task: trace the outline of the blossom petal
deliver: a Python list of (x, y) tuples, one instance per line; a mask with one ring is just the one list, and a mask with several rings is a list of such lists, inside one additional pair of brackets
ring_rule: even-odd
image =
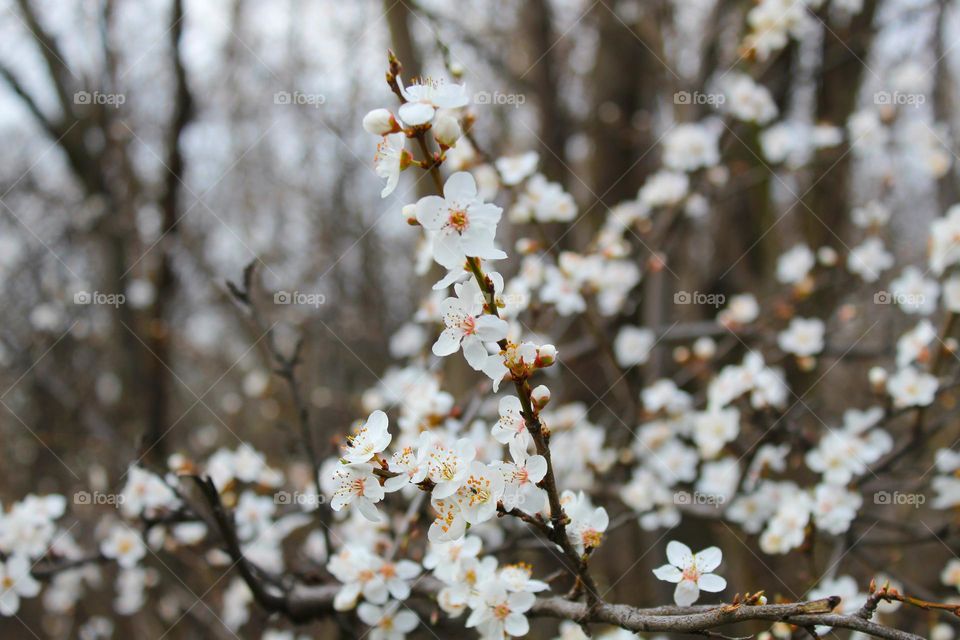
[(475, 324), (476, 335), (484, 342), (495, 342), (505, 338), (509, 329), (509, 325), (505, 320), (489, 315), (485, 315), (476, 319)]
[(717, 546), (712, 546), (697, 553), (695, 557), (695, 562), (697, 569), (700, 573), (709, 573), (718, 567), (722, 560), (722, 552)]
[(425, 124), (431, 121), (434, 115), (435, 110), (433, 106), (429, 104), (418, 102), (407, 102), (399, 107), (398, 114), (403, 123), (412, 126)]
[(535, 483), (543, 479), (547, 470), (547, 466), (545, 458), (540, 455), (533, 455), (526, 460), (525, 467), (527, 471), (529, 481)]
[(461, 243), (460, 235), (454, 231), (441, 231), (434, 236), (433, 247), (433, 256), (436, 261), (447, 269), (461, 268), (466, 259)]
[(669, 562), (680, 569), (684, 569), (693, 565), (694, 557), (690, 548), (686, 545), (678, 541), (669, 541), (666, 551)]
[(516, 637), (525, 636), (529, 630), (529, 622), (525, 616), (519, 613), (510, 613), (504, 621), (504, 630), (510, 635)]
[(447, 220), (448, 212), (444, 199), (438, 196), (427, 196), (420, 199), (416, 204), (416, 219), (425, 229), (432, 230), (439, 230)]
[(378, 522), (382, 520), (377, 509), (369, 499), (362, 497), (358, 497), (355, 502), (357, 507), (362, 515), (368, 520), (372, 522)]
[(472, 201), (476, 199), (477, 193), (477, 186), (473, 175), (468, 172), (462, 171), (453, 174), (449, 177), (443, 187), (444, 197), (447, 201), (453, 201), (460, 205), (467, 205)]
[(654, 575), (661, 580), (673, 583), (679, 583), (682, 579), (682, 574), (681, 570), (674, 566), (669, 564), (667, 564), (653, 570)]
[(679, 606), (689, 606), (696, 602), (699, 597), (699, 588), (696, 582), (689, 580), (681, 580), (677, 585), (674, 594), (675, 603)]
[(704, 591), (713, 593), (722, 591), (726, 588), (727, 584), (726, 580), (721, 576), (714, 574), (708, 573), (700, 575), (698, 582), (699, 588)]
[(432, 352), (436, 355), (440, 357), (446, 356), (456, 352), (460, 346), (460, 333), (452, 329), (445, 329), (438, 337), (432, 348)]
[(419, 621), (416, 615), (410, 611), (404, 610), (396, 613), (393, 619), (393, 626), (395, 630), (401, 633), (408, 633), (414, 630), (419, 625)]
[(484, 365), (489, 354), (478, 336), (474, 335), (470, 335), (463, 339), (462, 345), (465, 359), (470, 366), (475, 370), (479, 371)]

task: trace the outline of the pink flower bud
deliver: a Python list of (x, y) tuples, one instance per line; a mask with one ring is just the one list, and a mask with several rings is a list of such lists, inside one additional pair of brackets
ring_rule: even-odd
[(546, 406), (551, 397), (550, 390), (544, 385), (540, 385), (531, 390), (531, 399), (536, 409), (539, 410)]
[(537, 362), (537, 366), (542, 367), (547, 367), (552, 365), (555, 361), (557, 353), (557, 350), (555, 346), (551, 344), (543, 345), (538, 348)]

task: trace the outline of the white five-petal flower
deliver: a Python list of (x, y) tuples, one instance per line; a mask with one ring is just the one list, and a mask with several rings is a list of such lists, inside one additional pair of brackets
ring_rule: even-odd
[(334, 479), (337, 484), (331, 502), (331, 506), (335, 511), (339, 511), (345, 506), (355, 503), (359, 510), (368, 520), (376, 522), (381, 519), (374, 504), (383, 499), (385, 492), (374, 473), (372, 465), (365, 463), (353, 463), (339, 466), (334, 473)]
[(478, 195), (476, 180), (469, 172), (457, 172), (449, 177), (443, 188), (444, 196), (425, 196), (416, 203), (416, 218), (424, 228), (433, 234), (432, 252), (435, 260), (448, 269), (460, 269), (468, 256), (490, 260), (506, 258), (506, 254), (495, 247), (494, 240), (497, 225), (502, 215), (502, 208), (490, 203), (484, 203)]
[(424, 125), (432, 120), (437, 108), (453, 109), (466, 106), (469, 102), (469, 97), (465, 85), (449, 84), (439, 81), (426, 80), (405, 87), (401, 85), (400, 89), (407, 102), (399, 107), (398, 114), (405, 124), (413, 126)]
[(483, 294), (474, 279), (455, 285), (456, 297), (451, 297), (444, 300), (441, 306), (445, 327), (431, 349), (434, 354), (441, 357), (452, 354), (462, 347), (464, 356), (471, 367), (476, 370), (481, 370), (487, 361), (489, 355), (484, 342), (496, 342), (506, 337), (509, 326), (505, 321), (495, 316), (483, 313)]
[(374, 455), (384, 451), (391, 441), (392, 437), (388, 430), (388, 418), (382, 410), (375, 410), (369, 416), (367, 420), (350, 439), (350, 444), (345, 449), (343, 458), (352, 463), (359, 463), (368, 462)]
[(677, 584), (674, 596), (677, 606), (689, 606), (698, 600), (700, 591), (719, 592), (726, 588), (726, 580), (711, 572), (719, 566), (722, 560), (722, 551), (716, 547), (710, 547), (695, 554), (684, 544), (677, 541), (670, 541), (667, 547), (667, 555), (669, 563), (652, 571), (658, 579)]
[(0, 563), (0, 615), (9, 616), (15, 615), (19, 609), (21, 597), (30, 598), (36, 596), (40, 590), (40, 585), (31, 575), (31, 564), (28, 558), (20, 554), (16, 554), (7, 559), (6, 562)]

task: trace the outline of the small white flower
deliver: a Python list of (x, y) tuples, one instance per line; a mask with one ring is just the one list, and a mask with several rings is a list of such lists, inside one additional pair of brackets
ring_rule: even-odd
[(513, 186), (518, 184), (533, 173), (539, 161), (539, 155), (535, 152), (532, 151), (518, 155), (501, 157), (495, 163), (496, 168), (504, 184), (508, 186)]
[(682, 201), (687, 195), (689, 190), (689, 177), (684, 173), (664, 170), (649, 176), (638, 193), (638, 199), (643, 206), (650, 209), (675, 205)]
[(457, 491), (456, 497), (459, 502), (463, 516), (467, 523), (474, 525), (487, 521), (495, 515), (497, 508), (497, 504), (504, 494), (504, 478), (497, 468), (475, 460), (470, 465), (463, 483)]
[(439, 144), (447, 148), (454, 147), (462, 134), (461, 128), (456, 118), (448, 115), (441, 115), (434, 121), (432, 129), (434, 137)]
[(788, 328), (778, 335), (778, 344), (782, 350), (800, 357), (812, 356), (822, 351), (824, 347), (824, 340), (825, 326), (822, 320), (815, 318), (793, 318)]
[(384, 137), (378, 146), (374, 161), (376, 175), (387, 180), (385, 187), (381, 192), (381, 197), (384, 198), (394, 191), (398, 185), (400, 172), (406, 168), (412, 158), (405, 148), (405, 135), (401, 133), (396, 133)]
[(33, 598), (40, 592), (40, 584), (31, 576), (31, 564), (28, 558), (18, 554), (10, 557), (4, 562), (0, 564), (0, 615), (7, 616), (15, 615), (19, 609), (21, 598)]
[(437, 108), (451, 109), (466, 106), (470, 101), (464, 85), (448, 84), (441, 81), (433, 81), (428, 79), (405, 87), (401, 83), (400, 90), (407, 102), (399, 107), (398, 114), (405, 124), (413, 126), (424, 125), (432, 120)]
[(276, 507), (275, 499), (270, 496), (259, 496), (251, 491), (245, 491), (238, 500), (234, 515), (237, 527), (237, 535), (242, 540), (248, 540), (255, 537), (270, 527)]
[(499, 469), (505, 481), (505, 488), (502, 499), (505, 509), (509, 510), (517, 508), (529, 513), (538, 513), (544, 508), (546, 496), (545, 491), (537, 486), (546, 474), (547, 466), (545, 458), (539, 455), (534, 455), (526, 458), (514, 458), (514, 463), (500, 462)]
[(495, 316), (483, 313), (483, 294), (474, 279), (455, 285), (456, 296), (445, 299), (441, 305), (445, 327), (432, 347), (433, 354), (442, 357), (452, 354), (462, 348), (465, 358), (470, 366), (476, 370), (482, 370), (489, 355), (484, 342), (496, 342), (505, 338), (510, 326), (503, 320)]
[(796, 284), (803, 280), (807, 275), (815, 263), (815, 257), (812, 251), (805, 244), (797, 244), (779, 257), (777, 265), (777, 278), (779, 282), (786, 284)]
[(834, 535), (840, 535), (848, 530), (862, 503), (862, 497), (859, 493), (848, 490), (841, 486), (821, 482), (815, 489), (813, 508), (813, 515), (817, 528), (828, 532)]
[(763, 86), (758, 84), (751, 78), (745, 74), (730, 74), (726, 89), (727, 99), (725, 103), (726, 110), (739, 120), (761, 124), (765, 124), (777, 116), (778, 110), (768, 90)]
[(432, 543), (449, 542), (458, 540), (464, 536), (467, 524), (459, 502), (454, 498), (439, 499), (432, 496), (431, 505), (436, 514), (435, 518), (428, 531), (428, 540)]
[(960, 262), (960, 205), (952, 205), (944, 217), (936, 220), (930, 226), (930, 242), (931, 246), (929, 264), (937, 275), (941, 274), (949, 267)]
[(908, 366), (900, 369), (887, 380), (887, 389), (894, 401), (894, 405), (899, 408), (911, 406), (926, 406), (932, 403), (939, 385), (937, 378), (929, 374), (923, 373), (912, 367)]
[(370, 133), (375, 135), (384, 136), (398, 132), (399, 126), (392, 113), (386, 109), (381, 108), (372, 110), (363, 118), (362, 125), (365, 130)]
[(484, 203), (478, 195), (476, 181), (470, 173), (460, 171), (450, 176), (444, 184), (444, 196), (427, 196), (417, 201), (416, 216), (421, 225), (433, 234), (432, 250), (434, 259), (449, 270), (461, 269), (468, 256), (489, 260), (504, 259), (506, 254), (495, 247), (494, 240), (497, 226), (502, 214), (502, 209), (494, 204)]
[(851, 272), (858, 275), (866, 282), (875, 282), (882, 272), (894, 266), (894, 256), (886, 250), (882, 241), (875, 237), (870, 237), (850, 251), (847, 267)]
[(383, 452), (391, 441), (392, 437), (388, 430), (388, 418), (382, 410), (375, 410), (369, 416), (367, 420), (356, 433), (351, 436), (349, 446), (345, 448), (343, 458), (352, 463), (362, 463), (367, 462), (376, 454)]
[(718, 143), (718, 131), (714, 128), (698, 123), (688, 123), (675, 126), (669, 133), (664, 136), (663, 145), (663, 159), (664, 165), (671, 169), (690, 172), (700, 168), (714, 166), (719, 162), (720, 158)]
[(672, 540), (667, 546), (667, 556), (669, 563), (654, 570), (655, 576), (661, 580), (677, 584), (674, 595), (674, 600), (678, 606), (689, 606), (697, 601), (701, 590), (713, 593), (723, 591), (728, 586), (725, 579), (711, 572), (719, 566), (722, 560), (722, 551), (716, 547), (710, 547), (695, 554), (685, 544)]
[(654, 333), (650, 330), (633, 326), (623, 326), (614, 341), (613, 348), (618, 364), (623, 367), (629, 367), (645, 363), (648, 359), (651, 350), (656, 341)]
[(385, 491), (374, 474), (372, 465), (365, 463), (354, 463), (338, 466), (333, 475), (336, 485), (331, 502), (331, 506), (335, 511), (339, 511), (344, 507), (355, 503), (361, 514), (369, 520), (375, 522), (381, 519), (374, 504), (384, 499)]
[(507, 590), (513, 592), (530, 592), (534, 593), (544, 591), (549, 589), (549, 585), (545, 582), (532, 579), (532, 568), (529, 564), (523, 563), (505, 565), (498, 572), (498, 577)]
[(693, 438), (699, 449), (702, 456), (706, 459), (715, 458), (727, 443), (735, 439), (739, 432), (740, 413), (736, 408), (731, 407), (726, 409), (714, 410), (697, 413), (694, 418)]
[(372, 640), (404, 640), (407, 634), (414, 630), (420, 622), (417, 617), (412, 611), (405, 609), (400, 611), (401, 603), (397, 601), (389, 601), (384, 606), (379, 606), (365, 602), (360, 604), (357, 609), (357, 614), (361, 621), (371, 627), (368, 637)]
[(925, 277), (918, 267), (910, 266), (905, 268), (899, 277), (890, 283), (891, 292), (902, 310), (909, 314), (929, 315), (936, 310), (939, 293), (939, 285), (936, 280)]
[(584, 492), (574, 493), (568, 490), (561, 495), (561, 502), (571, 522), (567, 526), (567, 534), (570, 541), (580, 554), (584, 553), (586, 549), (598, 547), (603, 539), (603, 535), (609, 525), (609, 516), (603, 507), (595, 507)]
[(522, 414), (522, 407), (519, 399), (515, 396), (510, 395), (502, 398), (499, 403), (499, 419), (493, 426), (491, 432), (494, 439), (503, 444), (508, 444), (511, 454), (514, 458), (524, 457), (532, 438), (526, 427), (526, 422)]
[(100, 544), (100, 551), (105, 557), (116, 560), (119, 565), (124, 568), (133, 568), (146, 553), (146, 547), (139, 533), (122, 524), (113, 527), (105, 540)]
[(418, 455), (421, 467), (417, 475), (411, 480), (416, 483), (429, 478), (435, 485), (431, 495), (435, 498), (444, 499), (454, 495), (464, 482), (469, 472), (471, 463), (476, 458), (476, 448), (468, 438), (462, 438), (456, 441), (451, 448), (435, 434), (429, 431), (421, 433)]
[(497, 582), (493, 581), (485, 585), (471, 614), (466, 623), (467, 628), (477, 628), (483, 638), (501, 640), (506, 636), (525, 636), (529, 631), (529, 622), (523, 614), (533, 606), (537, 596), (529, 592), (509, 592)]
[(947, 563), (941, 572), (940, 577), (942, 583), (946, 586), (955, 588), (960, 592), (960, 560), (952, 557)]

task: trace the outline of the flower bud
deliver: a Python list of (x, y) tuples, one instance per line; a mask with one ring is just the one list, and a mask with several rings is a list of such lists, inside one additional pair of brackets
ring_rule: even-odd
[(879, 389), (885, 386), (888, 376), (887, 371), (881, 367), (875, 366), (870, 369), (868, 375), (869, 380), (872, 386)]
[(371, 134), (383, 136), (400, 131), (400, 127), (392, 113), (386, 109), (381, 108), (372, 110), (363, 118), (362, 125), (365, 130)]
[(838, 254), (834, 248), (827, 246), (823, 246), (818, 249), (817, 254), (817, 258), (822, 265), (829, 267), (836, 266), (838, 259)]
[(703, 360), (711, 359), (716, 354), (716, 343), (712, 338), (706, 337), (701, 337), (696, 340), (693, 345), (693, 351), (696, 357)]
[(408, 224), (412, 226), (419, 224), (416, 217), (416, 204), (408, 204), (404, 205), (401, 212), (403, 217)]
[(537, 366), (542, 367), (548, 367), (555, 363), (557, 354), (557, 350), (555, 346), (551, 344), (539, 346), (537, 353)]
[(515, 250), (519, 253), (525, 255), (535, 253), (539, 247), (539, 243), (533, 239), (527, 238), (519, 238), (515, 244)]
[(530, 396), (535, 408), (539, 410), (546, 406), (551, 397), (550, 390), (544, 385), (539, 385), (532, 390)]
[(462, 134), (460, 126), (454, 117), (447, 115), (441, 115), (435, 119), (433, 125), (434, 137), (441, 146), (449, 148), (454, 146)]
[(931, 631), (930, 636), (931, 640), (954, 640), (955, 634), (952, 628), (947, 623), (938, 623)]

